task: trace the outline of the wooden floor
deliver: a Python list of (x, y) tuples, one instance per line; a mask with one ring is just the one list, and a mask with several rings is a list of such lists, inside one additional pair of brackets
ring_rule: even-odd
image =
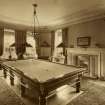
[(48, 98), (48, 105), (67, 105), (67, 104), (71, 102), (69, 101), (71, 101), (77, 97), (84, 92), (82, 90), (80, 93), (76, 93), (75, 90), (76, 89), (68, 85), (66, 85), (58, 89), (56, 95), (53, 96)]

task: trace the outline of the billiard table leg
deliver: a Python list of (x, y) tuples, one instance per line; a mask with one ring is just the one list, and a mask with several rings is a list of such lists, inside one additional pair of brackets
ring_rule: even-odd
[(23, 87), (24, 82), (22, 78), (21, 79), (21, 86), (20, 84), (21, 90), (21, 96), (24, 97), (25, 95), (25, 93), (26, 89), (24, 85)]
[(2, 70), (2, 67), (0, 63), (0, 70)]
[(80, 91), (80, 79), (77, 79), (76, 82), (76, 93), (79, 93)]
[(21, 86), (21, 96), (24, 97), (25, 95), (25, 88), (22, 84)]
[(3, 72), (5, 80), (7, 77), (7, 70), (4, 69)]
[(79, 93), (80, 91), (80, 79), (82, 75), (83, 74), (78, 74), (78, 78), (76, 80), (76, 92)]
[(48, 94), (47, 90), (45, 89), (43, 84), (40, 84), (40, 94), (39, 101), (39, 105), (47, 105), (47, 101), (46, 97)]
[(45, 96), (40, 96), (39, 103), (39, 105), (47, 105), (47, 101)]
[(14, 85), (14, 75), (12, 71), (10, 71), (10, 83), (13, 87)]

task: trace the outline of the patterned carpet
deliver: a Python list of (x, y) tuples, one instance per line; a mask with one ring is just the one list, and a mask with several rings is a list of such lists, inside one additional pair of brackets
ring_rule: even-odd
[(15, 92), (12, 91), (10, 87), (5, 83), (7, 82), (4, 82), (4, 80), (0, 78), (0, 105), (25, 105), (21, 100), (15, 93)]
[(92, 82), (86, 81), (88, 82), (84, 81), (84, 85), (82, 85), (82, 90), (84, 90), (84, 93), (82, 94), (78, 97), (70, 102), (68, 105), (105, 105), (105, 87), (104, 86), (100, 86), (100, 85), (94, 83), (94, 81)]

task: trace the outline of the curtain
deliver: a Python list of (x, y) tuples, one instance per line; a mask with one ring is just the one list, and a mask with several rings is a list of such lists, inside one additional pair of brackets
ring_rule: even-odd
[(19, 57), (22, 57), (26, 50), (26, 31), (19, 30), (15, 30), (15, 43), (16, 53), (19, 59)]
[(36, 49), (37, 56), (39, 57), (40, 55), (40, 35), (38, 34), (37, 33), (34, 37)]
[(0, 28), (0, 55), (1, 57), (3, 53), (4, 43), (4, 28)]
[[(51, 33), (51, 58), (52, 56), (53, 58), (54, 51), (55, 45), (54, 47), (55, 43), (55, 32), (53, 30)], [(52, 62), (52, 58), (51, 59)]]
[(68, 46), (68, 28), (64, 28), (63, 30), (62, 28), (62, 34), (63, 46), (64, 44), (63, 49), (63, 53), (65, 57), (65, 62), (63, 63), (67, 64), (67, 53), (66, 49)]

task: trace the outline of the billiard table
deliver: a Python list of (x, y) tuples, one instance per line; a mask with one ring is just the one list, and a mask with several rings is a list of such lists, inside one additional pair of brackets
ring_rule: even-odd
[(47, 98), (46, 98), (50, 92), (64, 85), (70, 83), (73, 79), (75, 84), (76, 90), (76, 92), (79, 92), (80, 90), (80, 78), (81, 78), (84, 71), (87, 71), (84, 68), (78, 67), (67, 65), (60, 64), (54, 63), (47, 61), (31, 59), (27, 59), (29, 60), (23, 60), (7, 61), (0, 63), (1, 65), (2, 71), (3, 69), (4, 78), (8, 78), (7, 77), (8, 72), (10, 76), (10, 84), (13, 85), (14, 85), (14, 77), (17, 76), (19, 78), (20, 82), (21, 92), (21, 96), (24, 96), (26, 88), (30, 88), (30, 83), (32, 87), (33, 85), (34, 90), (35, 90), (33, 94), (35, 94), (35, 97), (37, 97), (39, 105), (47, 105)]

